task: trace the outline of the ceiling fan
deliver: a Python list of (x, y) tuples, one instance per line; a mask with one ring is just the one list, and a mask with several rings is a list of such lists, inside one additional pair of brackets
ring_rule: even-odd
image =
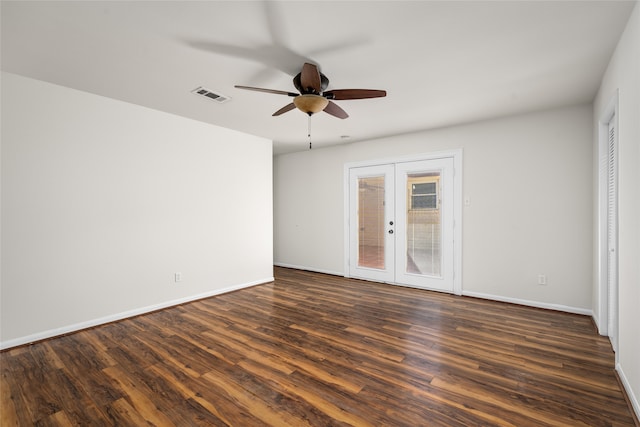
[(278, 116), (295, 108), (297, 108), (310, 116), (318, 112), (323, 111), (333, 116), (343, 119), (349, 117), (347, 113), (331, 100), (346, 100), (385, 97), (387, 92), (383, 90), (359, 89), (337, 89), (325, 91), (329, 83), (329, 79), (325, 75), (321, 73), (316, 65), (309, 63), (305, 63), (302, 68), (301, 72), (296, 75), (293, 79), (293, 83), (299, 93), (277, 90), (237, 85), (236, 88), (289, 96), (293, 98), (293, 102), (276, 111), (272, 116)]

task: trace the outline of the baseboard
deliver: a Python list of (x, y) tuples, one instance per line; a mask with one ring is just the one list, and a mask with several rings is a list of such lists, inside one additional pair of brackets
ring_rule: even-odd
[(0, 350), (3, 350), (63, 335), (98, 326), (167, 308), (210, 297), (274, 281), (274, 277), (270, 277), (254, 281), (214, 290), (214, 291), (203, 293), (144, 307), (139, 308), (99, 318), (41, 332), (22, 337), (0, 342)]
[(344, 273), (335, 271), (319, 269), (317, 268), (302, 266), (276, 262), (274, 265), (280, 267), (295, 269), (320, 273), (338, 276), (343, 276), (344, 278)]
[(618, 377), (619, 381), (624, 389), (629, 404), (630, 404), (632, 412), (634, 412), (635, 417), (634, 421), (635, 421), (636, 426), (640, 426), (640, 404), (638, 400), (638, 396), (635, 395), (627, 378), (625, 375), (621, 365), (618, 362), (616, 365), (616, 370)]
[(503, 302), (551, 310), (571, 313), (585, 315), (593, 317), (593, 311), (590, 309), (579, 308), (557, 304), (547, 303), (508, 297), (463, 290), (462, 295), (478, 298)]

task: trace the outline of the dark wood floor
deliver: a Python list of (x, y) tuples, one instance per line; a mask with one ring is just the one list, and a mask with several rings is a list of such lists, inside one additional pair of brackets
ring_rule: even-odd
[(598, 336), (587, 317), (286, 269), (276, 268), (277, 281), (0, 353), (2, 368), (0, 426), (16, 425), (221, 426), (529, 426), (633, 426), (633, 419), (614, 375), (613, 356), (607, 339)]

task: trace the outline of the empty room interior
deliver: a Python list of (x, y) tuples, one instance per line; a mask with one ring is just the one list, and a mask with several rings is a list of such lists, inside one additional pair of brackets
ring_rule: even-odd
[(441, 426), (640, 426), (640, 4), (630, 1), (0, 1), (1, 34), (1, 174), (0, 425)]

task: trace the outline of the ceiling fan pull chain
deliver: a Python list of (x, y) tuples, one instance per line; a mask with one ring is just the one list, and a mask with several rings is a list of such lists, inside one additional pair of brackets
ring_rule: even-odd
[(309, 113), (308, 116), (308, 133), (309, 143), (309, 147), (310, 151), (312, 149), (311, 134), (311, 113)]

